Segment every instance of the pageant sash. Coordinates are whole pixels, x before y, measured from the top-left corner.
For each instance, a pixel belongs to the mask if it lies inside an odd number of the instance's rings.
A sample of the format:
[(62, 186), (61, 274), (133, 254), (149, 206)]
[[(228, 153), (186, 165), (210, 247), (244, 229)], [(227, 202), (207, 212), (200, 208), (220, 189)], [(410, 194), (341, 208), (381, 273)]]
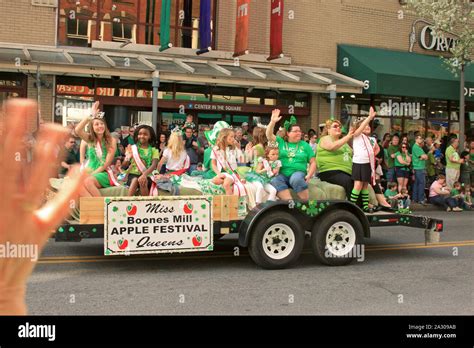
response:
[[(142, 174), (143, 174), (147, 169), (141, 158), (140, 158), (137, 145), (132, 145), (132, 156), (138, 168)], [(158, 196), (158, 189), (154, 179), (151, 175), (150, 178), (152, 180), (152, 184), (150, 190), (150, 196)]]
[[(110, 166), (104, 169), (107, 172), (109, 180), (110, 185), (113, 186), (120, 186), (120, 185), (115, 177), (113, 172)], [(101, 157), (102, 159), (103, 153), (101, 144), (98, 140), (95, 147), (96, 151), (96, 153), (100, 159)]]

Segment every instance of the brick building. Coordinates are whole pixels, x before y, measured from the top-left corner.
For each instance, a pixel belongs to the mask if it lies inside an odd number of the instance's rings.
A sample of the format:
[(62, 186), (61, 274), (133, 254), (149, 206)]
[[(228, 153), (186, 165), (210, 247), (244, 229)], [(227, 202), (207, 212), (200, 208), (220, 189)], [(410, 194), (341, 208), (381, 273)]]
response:
[[(37, 77), (41, 80), (40, 92), (41, 115), (44, 119), (65, 123), (80, 120), (94, 100), (100, 100), (112, 129), (138, 121), (151, 122), (152, 92), (151, 78), (154, 71), (159, 71), (161, 83), (158, 95), (158, 123), (181, 123), (185, 113), (192, 113), (199, 125), (208, 125), (222, 119), (234, 124), (245, 122), (267, 122), (271, 108), (279, 107), (286, 117), (293, 112), (304, 129), (315, 128), (330, 116), (330, 90), (336, 90), (335, 116), (347, 121), (353, 116), (365, 115), (372, 104), (379, 110), (377, 134), (393, 131), (434, 133), (438, 135), (459, 129), (456, 78), (448, 73), (437, 57), (444, 46), (431, 36), (424, 23), (404, 12), (398, 0), (284, 0), (283, 47), (285, 57), (268, 63), (270, 27), (270, 0), (250, 1), (248, 55), (233, 59), (237, 0), (212, 0), (212, 52), (198, 56), (199, 0), (172, 0), (170, 34), (173, 48), (159, 53), (161, 1), (139, 0), (120, 1), (106, 0), (0, 0), (0, 100), (15, 96), (38, 98)], [(467, 129), (474, 123), (474, 91), (474, 70), (467, 71)], [(397, 114), (390, 109), (392, 105), (414, 108)], [(415, 42), (409, 42), (413, 27)]]

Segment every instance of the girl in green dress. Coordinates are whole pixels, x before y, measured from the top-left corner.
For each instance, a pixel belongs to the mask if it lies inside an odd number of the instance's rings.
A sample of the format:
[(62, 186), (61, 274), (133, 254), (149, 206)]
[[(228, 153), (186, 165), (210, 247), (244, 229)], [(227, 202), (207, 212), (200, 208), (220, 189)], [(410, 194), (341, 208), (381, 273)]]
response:
[(269, 146), (265, 150), (265, 157), (259, 157), (257, 161), (257, 167), (253, 170), (246, 174), (246, 179), (248, 182), (252, 182), (257, 185), (256, 196), (255, 202), (258, 204), (262, 203), (265, 195), (269, 195), (267, 199), (272, 201), (276, 200), (277, 190), (269, 183), (273, 178), (278, 175), (281, 167), (281, 162), (279, 159), (279, 151), (277, 143), (269, 143)]
[[(116, 142), (111, 135), (103, 118), (104, 114), (99, 111), (99, 101), (93, 105), (91, 117), (83, 119), (76, 127), (75, 131), (78, 136), (87, 143), (87, 156), (88, 160), (85, 166), (85, 170), (91, 175), (85, 179), (84, 184), (80, 191), (80, 196), (93, 197), (101, 197), (99, 189), (119, 185), (110, 167), (113, 161), (117, 146)], [(88, 131), (84, 130), (88, 124)]]

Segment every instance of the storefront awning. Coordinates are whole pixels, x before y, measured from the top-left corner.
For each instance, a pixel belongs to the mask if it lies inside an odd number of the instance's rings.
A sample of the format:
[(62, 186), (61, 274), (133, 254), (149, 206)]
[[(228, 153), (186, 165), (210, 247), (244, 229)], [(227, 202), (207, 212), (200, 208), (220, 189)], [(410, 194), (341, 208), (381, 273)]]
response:
[(340, 93), (361, 93), (363, 83), (325, 68), (317, 68), (289, 65), (282, 65), (245, 62), (235, 64), (233, 60), (160, 54), (159, 52), (138, 54), (116, 50), (111, 50), (88, 48), (61, 48), (44, 46), (18, 45), (7, 43), (0, 43), (0, 71), (8, 71), (32, 73), (39, 69), (42, 74), (77, 76), (85, 76), (104, 77), (119, 76), (123, 79), (151, 80), (153, 71), (159, 71), (161, 81), (200, 84), (210, 84), (222, 86), (230, 86), (249, 87), (308, 92), (327, 93), (335, 88)]
[[(439, 57), (399, 51), (346, 45), (338, 45), (338, 59), (337, 72), (362, 81), (366, 81), (368, 87), (363, 93), (386, 95), (415, 97), (448, 100), (459, 100), (460, 86), (458, 77), (454, 76)], [(474, 87), (474, 66), (469, 66), (466, 70), (466, 88)], [(467, 96), (467, 100), (474, 99)]]

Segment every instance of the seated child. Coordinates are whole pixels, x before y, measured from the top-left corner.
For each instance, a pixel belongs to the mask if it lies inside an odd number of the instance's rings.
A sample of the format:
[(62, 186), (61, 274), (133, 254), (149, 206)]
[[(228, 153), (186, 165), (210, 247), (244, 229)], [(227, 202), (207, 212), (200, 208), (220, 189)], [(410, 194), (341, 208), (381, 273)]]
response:
[(177, 189), (171, 180), (172, 176), (181, 176), (190, 168), (190, 159), (184, 147), (184, 142), (181, 130), (179, 128), (175, 128), (171, 133), (167, 146), (163, 152), (162, 158), (158, 164), (158, 168), (165, 166), (165, 171), (162, 173), (155, 172), (153, 175), (155, 181), (160, 189), (168, 191), (174, 194), (177, 194)]
[(245, 179), (241, 179), (236, 170), (237, 168), (237, 160), (242, 155), (241, 150), (236, 147), (235, 132), (229, 128), (225, 128), (220, 130), (216, 141), (216, 145), (212, 148), (211, 159), (211, 166), (213, 171), (217, 175), (210, 181), (215, 185), (219, 185), (223, 187), (226, 195), (233, 195), (246, 196), (245, 183)]
[(135, 128), (133, 138), (134, 144), (127, 146), (125, 159), (122, 165), (125, 167), (129, 166), (128, 171), (128, 177), (127, 184), (129, 187), (129, 196), (134, 196), (138, 188), (139, 188), (141, 196), (150, 196), (150, 191), (157, 192), (154, 190), (155, 184), (150, 176), (157, 167), (159, 156), (159, 152), (154, 146), (156, 143), (156, 135), (153, 128), (147, 125), (141, 125)]
[(125, 184), (127, 180), (126, 181), (128, 172), (122, 168), (123, 157), (116, 157), (113, 163), (112, 170), (115, 176), (121, 185)]
[(401, 209), (409, 209), (410, 207), (411, 201), (409, 193), (408, 195), (408, 190), (404, 188), (404, 189), (401, 190), (401, 196), (399, 199), (398, 204), (398, 208)]
[(471, 190), (470, 185), (465, 185), (461, 190), (461, 196), (464, 200), (464, 202), (469, 209), (470, 209), (473, 207)]
[(187, 128), (192, 128), (193, 132), (198, 129), (193, 121), (193, 115), (189, 115), (189, 113), (186, 117), (185, 123), (184, 124), (182, 128), (184, 129)]
[(454, 199), (457, 204), (457, 206), (465, 210), (471, 209), (470, 208), (466, 203), (464, 199), (465, 195), (462, 194), (462, 187), (460, 182), (456, 181), (453, 185), (453, 187), (451, 190), (450, 195), (451, 193), (451, 198)]
[[(387, 200), (394, 209), (400, 208), (399, 207), (399, 206), (403, 207), (403, 202), (403, 198), (402, 193), (398, 193), (398, 186), (396, 182), (392, 182), (388, 184), (388, 187), (384, 194)], [(402, 202), (400, 205), (399, 202), (400, 201)]]
[(255, 183), (257, 185), (256, 198), (256, 203), (259, 204), (263, 202), (264, 193), (268, 193), (268, 200), (272, 201), (276, 200), (276, 196), (277, 192), (274, 186), (270, 184), (271, 179), (279, 174), (281, 166), (281, 161), (278, 160), (279, 154), (279, 150), (277, 144), (270, 144), (265, 150), (265, 157), (258, 157), (257, 164), (255, 171), (251, 171), (246, 174), (247, 181)]

